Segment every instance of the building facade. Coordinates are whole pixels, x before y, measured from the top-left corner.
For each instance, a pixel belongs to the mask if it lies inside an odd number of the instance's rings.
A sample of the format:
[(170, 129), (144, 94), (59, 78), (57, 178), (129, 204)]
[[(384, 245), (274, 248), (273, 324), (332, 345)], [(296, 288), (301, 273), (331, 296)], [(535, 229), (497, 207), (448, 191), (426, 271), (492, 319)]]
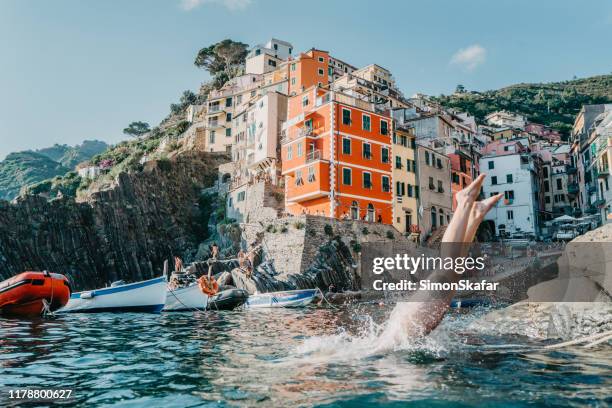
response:
[(411, 127), (397, 126), (394, 128), (392, 151), (392, 162), (393, 166), (392, 177), (394, 191), (393, 198), (393, 225), (399, 232), (410, 235), (412, 234), (419, 235), (418, 220), (418, 207), (417, 203), (419, 196), (419, 186), (417, 182), (416, 140)]

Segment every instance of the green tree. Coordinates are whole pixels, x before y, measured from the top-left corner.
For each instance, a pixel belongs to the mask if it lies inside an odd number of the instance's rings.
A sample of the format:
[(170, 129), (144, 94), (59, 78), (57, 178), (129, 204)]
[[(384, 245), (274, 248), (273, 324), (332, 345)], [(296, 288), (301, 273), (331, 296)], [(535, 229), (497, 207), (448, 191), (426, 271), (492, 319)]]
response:
[(224, 82), (228, 79), (234, 77), (239, 73), (248, 52), (248, 45), (244, 43), (234, 41), (230, 39), (226, 39), (215, 44), (200, 49), (196, 56), (194, 63), (197, 67), (205, 69), (215, 78), (215, 85)]
[(139, 137), (149, 132), (150, 130), (150, 126), (148, 123), (140, 121), (136, 121), (129, 124), (128, 127), (123, 130), (123, 133), (127, 135), (135, 137)]

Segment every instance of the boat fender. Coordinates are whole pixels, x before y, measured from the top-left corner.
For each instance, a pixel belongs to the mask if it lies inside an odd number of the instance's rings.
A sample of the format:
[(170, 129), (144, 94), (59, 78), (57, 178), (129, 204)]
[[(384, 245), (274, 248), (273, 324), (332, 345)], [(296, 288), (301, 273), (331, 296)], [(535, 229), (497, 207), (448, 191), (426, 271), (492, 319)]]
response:
[(80, 298), (83, 299), (90, 299), (94, 297), (95, 295), (96, 294), (92, 291), (88, 291), (90, 292), (85, 292), (81, 293)]
[(216, 294), (219, 290), (219, 286), (215, 278), (211, 277), (209, 281), (208, 277), (205, 274), (198, 279), (198, 283), (200, 288), (203, 293), (209, 296), (212, 296)]

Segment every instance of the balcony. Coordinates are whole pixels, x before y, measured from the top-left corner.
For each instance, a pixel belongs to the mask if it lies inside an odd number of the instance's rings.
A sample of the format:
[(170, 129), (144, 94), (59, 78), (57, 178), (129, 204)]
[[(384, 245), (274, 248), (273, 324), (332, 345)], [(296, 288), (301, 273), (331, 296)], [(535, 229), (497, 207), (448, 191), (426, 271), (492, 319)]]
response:
[(607, 178), (609, 175), (609, 169), (606, 165), (605, 167), (601, 166), (603, 167), (599, 167), (597, 171), (598, 173), (598, 177), (601, 178)]
[(321, 151), (319, 150), (313, 150), (309, 152), (308, 152), (306, 156), (306, 163), (308, 163), (316, 161), (321, 159)]
[(573, 195), (574, 195), (578, 194), (579, 190), (579, 187), (577, 183), (570, 183), (572, 184), (568, 184), (567, 191), (568, 189), (568, 194)]

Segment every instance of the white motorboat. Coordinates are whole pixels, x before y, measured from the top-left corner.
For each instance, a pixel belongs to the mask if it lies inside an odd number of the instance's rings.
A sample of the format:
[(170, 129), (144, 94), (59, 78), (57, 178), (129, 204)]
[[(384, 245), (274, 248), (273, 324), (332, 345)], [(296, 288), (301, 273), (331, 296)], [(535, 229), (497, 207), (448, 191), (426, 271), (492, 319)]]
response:
[(208, 305), (208, 301), (209, 297), (205, 294), (202, 291), (197, 283), (194, 283), (188, 286), (173, 289), (168, 286), (165, 305), (162, 311), (177, 311), (200, 310), (205, 310)]
[(159, 313), (163, 308), (166, 302), (166, 278), (163, 276), (156, 278), (144, 281), (126, 284), (121, 282), (115, 283), (109, 287), (87, 291), (72, 293), (66, 306), (57, 312), (76, 313), (119, 312), (138, 312)]
[(312, 302), (316, 296), (318, 289), (304, 289), (302, 290), (294, 290), (257, 294), (249, 296), (246, 305), (247, 308), (269, 308), (292, 307), (302, 307), (306, 306)]

